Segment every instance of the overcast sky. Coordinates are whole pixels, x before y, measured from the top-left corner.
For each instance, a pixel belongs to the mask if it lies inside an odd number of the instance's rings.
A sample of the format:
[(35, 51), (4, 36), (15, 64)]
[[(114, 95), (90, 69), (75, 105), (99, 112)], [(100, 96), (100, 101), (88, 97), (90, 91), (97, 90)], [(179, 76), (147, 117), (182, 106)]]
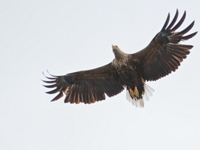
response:
[(179, 9), (179, 18), (186, 9), (187, 13), (186, 19), (180, 30), (187, 26), (194, 20), (196, 21), (191, 33), (200, 30), (200, 0), (172, 0), (164, 1), (120, 0), (116, 1), (112, 0), (33, 0), (0, 0), (0, 72), (1, 70), (0, 87), (1, 91), (0, 98), (0, 149), (9, 150), (17, 149), (22, 150), (106, 150), (144, 150), (148, 149), (161, 150), (177, 149), (186, 150), (200, 150), (200, 72), (199, 65), (200, 50), (199, 33), (192, 39), (184, 43), (195, 45), (190, 54), (177, 71), (155, 82), (147, 82), (155, 91), (149, 101), (145, 103), (145, 108), (137, 108), (131, 105), (126, 99), (126, 95), (125, 91), (114, 97), (108, 98), (104, 101), (89, 105), (81, 104), (77, 105), (67, 104), (63, 103), (64, 98), (52, 103), (49, 101), (55, 96), (44, 93), (49, 90), (43, 87), (41, 79), (45, 79), (42, 72), (47, 74), (47, 70), (54, 75), (63, 75), (71, 72), (95, 68), (106, 64), (112, 61), (114, 57), (111, 46), (112, 44), (116, 44), (124, 51), (128, 53), (133, 53), (145, 47), (162, 27), (169, 11), (174, 16), (176, 9)]

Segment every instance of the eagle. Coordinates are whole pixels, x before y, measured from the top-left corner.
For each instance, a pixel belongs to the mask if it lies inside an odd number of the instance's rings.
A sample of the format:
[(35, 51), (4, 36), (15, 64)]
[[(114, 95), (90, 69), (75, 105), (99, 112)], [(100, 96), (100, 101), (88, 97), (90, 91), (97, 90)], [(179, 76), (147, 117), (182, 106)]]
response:
[(65, 95), (64, 103), (73, 103), (77, 104), (82, 103), (89, 104), (104, 100), (106, 99), (106, 95), (109, 97), (116, 95), (126, 89), (126, 95), (128, 100), (133, 104), (140, 107), (144, 107), (144, 100), (148, 100), (154, 90), (145, 83), (148, 81), (154, 81), (159, 79), (175, 71), (179, 67), (181, 62), (186, 58), (193, 46), (192, 45), (180, 44), (180, 42), (190, 39), (198, 33), (196, 32), (186, 35), (185, 34), (194, 26), (194, 21), (187, 27), (181, 31), (175, 31), (180, 27), (184, 21), (186, 16), (186, 11), (184, 11), (183, 15), (179, 21), (177, 22), (179, 12), (177, 9), (175, 15), (169, 24), (170, 17), (170, 13), (168, 13), (167, 18), (163, 26), (159, 32), (155, 36), (149, 44), (143, 49), (137, 52), (132, 54), (128, 54), (124, 52), (116, 45), (112, 45), (112, 49), (115, 57), (111, 62), (103, 66), (94, 69), (75, 72), (66, 74), (66, 75), (57, 76), (49, 74), (49, 76), (44, 76), (48, 79), (42, 81), (46, 83), (44, 86), (48, 88), (55, 88), (50, 91), (46, 92), (49, 94), (59, 93), (50, 101), (55, 101), (59, 99)]

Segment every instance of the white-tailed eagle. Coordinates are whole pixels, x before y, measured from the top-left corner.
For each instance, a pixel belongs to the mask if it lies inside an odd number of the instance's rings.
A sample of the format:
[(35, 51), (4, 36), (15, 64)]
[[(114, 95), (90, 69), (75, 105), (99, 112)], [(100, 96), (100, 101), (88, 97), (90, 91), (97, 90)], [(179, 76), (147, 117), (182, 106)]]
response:
[(125, 89), (127, 90), (127, 97), (131, 102), (137, 106), (144, 106), (144, 102), (143, 99), (147, 99), (153, 90), (144, 83), (147, 81), (154, 81), (167, 75), (176, 70), (180, 64), (187, 56), (190, 52), (190, 49), (194, 46), (190, 45), (180, 44), (179, 42), (188, 40), (197, 34), (197, 32), (185, 35), (194, 25), (194, 21), (186, 28), (181, 31), (175, 31), (180, 27), (184, 21), (186, 16), (186, 11), (183, 15), (180, 20), (176, 23), (178, 16), (178, 9), (175, 15), (170, 24), (169, 25), (170, 14), (168, 14), (167, 18), (160, 32), (156, 34), (152, 40), (147, 47), (136, 53), (132, 54), (128, 54), (124, 52), (116, 45), (112, 45), (112, 47), (115, 57), (113, 61), (104, 66), (95, 69), (71, 73), (64, 75), (58, 76), (51, 75), (51, 77), (45, 77), (49, 80), (44, 82), (50, 85), (43, 85), (48, 88), (54, 88), (54, 89), (46, 93), (50, 94), (59, 93), (51, 100), (54, 101), (60, 99), (64, 94), (65, 96), (64, 103), (81, 103), (90, 104), (98, 101), (105, 100), (105, 94), (110, 97), (115, 95), (119, 93)]

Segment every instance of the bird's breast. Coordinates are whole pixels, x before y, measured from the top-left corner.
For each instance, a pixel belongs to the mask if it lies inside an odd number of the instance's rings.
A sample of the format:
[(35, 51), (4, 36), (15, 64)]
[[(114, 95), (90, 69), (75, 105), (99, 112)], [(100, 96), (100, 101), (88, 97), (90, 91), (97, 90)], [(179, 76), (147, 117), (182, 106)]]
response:
[(112, 62), (112, 65), (116, 68), (126, 67), (128, 64), (128, 58), (126, 57), (124, 57), (119, 59), (115, 58)]

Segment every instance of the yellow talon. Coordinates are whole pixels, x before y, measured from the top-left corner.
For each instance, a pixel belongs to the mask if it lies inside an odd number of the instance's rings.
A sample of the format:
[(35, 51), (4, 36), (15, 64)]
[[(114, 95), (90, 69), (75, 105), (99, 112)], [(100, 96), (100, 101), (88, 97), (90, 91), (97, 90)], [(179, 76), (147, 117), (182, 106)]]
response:
[(135, 86), (134, 91), (130, 88), (129, 90), (131, 97), (134, 97), (132, 98), (137, 97), (139, 96), (139, 93), (137, 87), (136, 88)]

